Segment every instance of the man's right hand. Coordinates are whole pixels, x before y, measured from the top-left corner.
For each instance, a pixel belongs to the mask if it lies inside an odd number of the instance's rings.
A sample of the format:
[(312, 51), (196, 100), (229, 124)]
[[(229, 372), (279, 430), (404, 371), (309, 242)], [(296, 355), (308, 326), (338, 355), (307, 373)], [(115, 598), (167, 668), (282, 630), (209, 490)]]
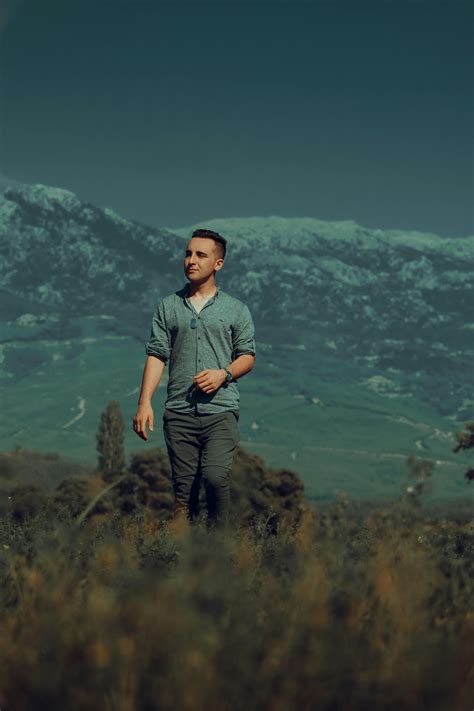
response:
[(133, 419), (133, 428), (137, 435), (146, 441), (148, 439), (146, 427), (148, 421), (150, 431), (153, 431), (154, 416), (151, 404), (144, 404), (138, 406), (136, 413)]

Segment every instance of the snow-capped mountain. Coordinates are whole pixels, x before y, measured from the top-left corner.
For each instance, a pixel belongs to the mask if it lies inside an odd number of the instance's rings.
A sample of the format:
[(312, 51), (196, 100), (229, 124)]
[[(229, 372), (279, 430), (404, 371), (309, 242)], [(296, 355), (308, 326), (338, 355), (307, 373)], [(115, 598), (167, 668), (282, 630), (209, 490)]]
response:
[(9, 295), (9, 303), (14, 315), (23, 309), (26, 300), (32, 313), (51, 311), (74, 315), (102, 312), (116, 314), (130, 306), (135, 314), (149, 310), (161, 288), (170, 291), (176, 286), (172, 273), (183, 248), (183, 239), (164, 230), (153, 229), (122, 218), (112, 210), (80, 201), (74, 193), (66, 190), (39, 185), (25, 185), (18, 188), (8, 187), (0, 201), (0, 246), (2, 257), (0, 272), (0, 288)]
[(351, 365), (365, 358), (385, 369), (390, 367), (408, 372), (422, 371), (438, 375), (451, 371), (457, 380), (471, 380), (474, 340), (474, 237), (445, 239), (433, 234), (364, 228), (353, 221), (327, 222), (310, 218), (257, 217), (216, 220), (175, 230), (152, 228), (123, 218), (112, 210), (81, 202), (73, 192), (41, 185), (26, 185), (7, 188), (0, 202), (0, 242), (2, 254), (0, 285), (12, 319), (23, 314), (27, 302), (29, 312), (61, 312), (63, 316), (99, 313), (146, 319), (157, 297), (170, 293), (187, 282), (182, 267), (185, 245), (195, 227), (207, 227), (219, 231), (228, 241), (225, 266), (217, 278), (222, 287), (246, 302), (254, 316), (259, 339), (276, 347), (283, 343), (311, 350), (316, 361), (318, 353), (332, 354)]

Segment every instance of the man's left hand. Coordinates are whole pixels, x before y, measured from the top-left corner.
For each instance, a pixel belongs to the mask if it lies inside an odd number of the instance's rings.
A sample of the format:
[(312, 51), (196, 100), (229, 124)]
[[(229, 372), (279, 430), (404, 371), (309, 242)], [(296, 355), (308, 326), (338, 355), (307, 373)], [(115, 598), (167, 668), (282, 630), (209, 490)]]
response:
[(211, 393), (218, 389), (224, 382), (226, 378), (223, 369), (205, 369), (194, 376), (193, 380), (197, 387), (206, 393)]

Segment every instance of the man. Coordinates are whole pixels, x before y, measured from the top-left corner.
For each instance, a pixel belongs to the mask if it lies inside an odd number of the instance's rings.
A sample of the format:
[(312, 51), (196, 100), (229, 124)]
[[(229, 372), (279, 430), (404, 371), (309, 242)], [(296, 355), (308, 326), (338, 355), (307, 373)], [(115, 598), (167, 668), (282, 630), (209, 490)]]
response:
[(146, 423), (153, 432), (152, 396), (160, 381), (165, 366), (169, 362), (169, 378), (163, 420), (163, 430), (171, 467), (174, 495), (173, 521), (181, 531), (193, 517), (199, 494), (200, 475), (205, 481), (209, 525), (224, 526), (229, 523), (230, 489), (230, 474), (235, 450), (240, 440), (238, 379), (253, 369), (255, 357), (255, 331), (250, 311), (244, 303), (215, 285), (215, 275), (224, 265), (227, 241), (215, 231), (204, 229), (194, 231), (185, 251), (184, 269), (188, 282), (182, 289), (159, 300), (153, 317), (150, 337), (145, 347), (147, 356), (136, 415), (133, 420), (135, 433), (147, 441)]

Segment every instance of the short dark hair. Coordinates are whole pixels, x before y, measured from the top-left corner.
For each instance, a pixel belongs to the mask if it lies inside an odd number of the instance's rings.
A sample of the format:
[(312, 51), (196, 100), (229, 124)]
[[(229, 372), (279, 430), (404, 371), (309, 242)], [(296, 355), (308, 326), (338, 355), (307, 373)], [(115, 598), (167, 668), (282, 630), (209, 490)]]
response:
[(227, 242), (225, 238), (218, 233), (209, 229), (196, 229), (192, 234), (192, 237), (204, 237), (208, 238), (213, 239), (218, 246), (216, 251), (219, 258), (225, 259), (226, 251), (226, 246)]

